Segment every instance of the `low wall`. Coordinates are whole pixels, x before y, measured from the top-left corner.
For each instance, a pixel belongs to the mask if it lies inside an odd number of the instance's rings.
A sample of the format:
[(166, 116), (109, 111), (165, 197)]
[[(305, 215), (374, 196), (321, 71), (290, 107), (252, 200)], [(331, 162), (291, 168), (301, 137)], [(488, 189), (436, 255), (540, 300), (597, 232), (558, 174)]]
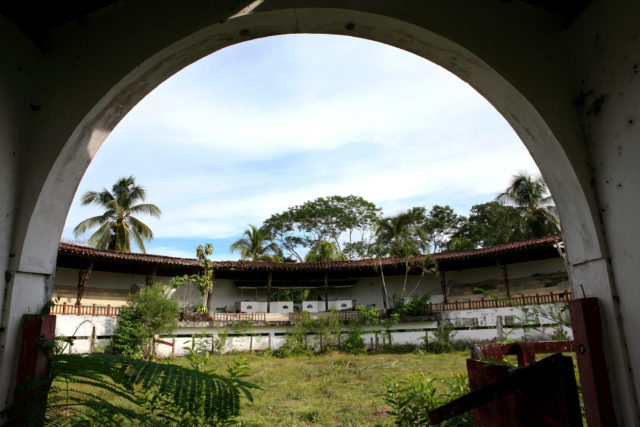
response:
[[(433, 332), (441, 323), (451, 322), (455, 328), (451, 340), (476, 341), (488, 341), (507, 338), (522, 339), (525, 332), (520, 328), (511, 327), (527, 314), (520, 308), (506, 307), (501, 308), (474, 310), (463, 310), (438, 313), (438, 321), (423, 321), (403, 322), (396, 325), (391, 329), (391, 340), (393, 344), (408, 344), (419, 345), (423, 343), (426, 336), (430, 342), (437, 340)], [(111, 316), (94, 316), (58, 315), (56, 325), (56, 336), (76, 336), (74, 344), (66, 350), (75, 353), (86, 353), (90, 351), (93, 337), (95, 346), (106, 345), (115, 330), (118, 318)], [(285, 335), (292, 327), (280, 325), (253, 326), (244, 336), (236, 336), (230, 327), (223, 329), (230, 333), (226, 342), (225, 351), (242, 351), (276, 349), (285, 344)], [(209, 326), (206, 322), (201, 324), (183, 322), (171, 337), (164, 337), (160, 340), (174, 345), (157, 344), (157, 353), (161, 356), (183, 356), (189, 352), (183, 347), (191, 347), (194, 343), (194, 337), (205, 334), (217, 335), (222, 329)], [(529, 318), (531, 325), (541, 325), (542, 332), (529, 331), (529, 339), (549, 340), (553, 332), (550, 318)], [(367, 331), (371, 331), (371, 327), (365, 327), (363, 337), (367, 346), (375, 345), (375, 334)], [(543, 310), (561, 310), (562, 304), (549, 304), (538, 306)], [(571, 338), (571, 328), (563, 328)], [(378, 340), (382, 344), (382, 336), (378, 334)], [(349, 326), (345, 325), (343, 331), (347, 332)]]

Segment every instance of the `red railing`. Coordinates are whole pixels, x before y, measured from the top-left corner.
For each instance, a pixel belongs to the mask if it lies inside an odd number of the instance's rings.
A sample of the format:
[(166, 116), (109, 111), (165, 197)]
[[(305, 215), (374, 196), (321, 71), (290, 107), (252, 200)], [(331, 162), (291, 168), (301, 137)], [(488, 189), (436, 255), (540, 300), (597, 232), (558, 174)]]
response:
[(549, 304), (553, 303), (568, 302), (571, 300), (571, 291), (556, 293), (551, 292), (547, 294), (524, 295), (516, 297), (500, 299), (486, 298), (476, 299), (458, 300), (446, 303), (435, 303), (430, 305), (432, 311), (444, 311), (463, 310), (493, 308), (508, 307), (526, 305)]
[(101, 306), (94, 304), (90, 305), (72, 304), (67, 304), (66, 302), (61, 304), (57, 304), (52, 307), (50, 314), (59, 315), (73, 315), (96, 316), (119, 316), (119, 307), (112, 307), (109, 305), (105, 306)]

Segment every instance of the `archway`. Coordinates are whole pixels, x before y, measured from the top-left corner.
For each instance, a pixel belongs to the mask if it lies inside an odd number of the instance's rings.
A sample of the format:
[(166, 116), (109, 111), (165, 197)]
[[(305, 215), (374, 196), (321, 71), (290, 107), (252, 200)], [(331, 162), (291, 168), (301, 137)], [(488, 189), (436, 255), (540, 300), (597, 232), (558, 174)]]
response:
[[(205, 55), (235, 43), (270, 35), (307, 32), (356, 36), (381, 42), (412, 52), (438, 64), (459, 76), (486, 97), (514, 128), (532, 154), (550, 188), (559, 209), (570, 264), (569, 273), (576, 293), (599, 297), (604, 304), (604, 319), (608, 348), (626, 349), (607, 257), (607, 251), (599, 221), (597, 198), (591, 186), (589, 159), (582, 145), (582, 125), (571, 108), (574, 86), (570, 71), (564, 66), (563, 49), (550, 43), (562, 29), (554, 15), (521, 4), (505, 8), (500, 3), (478, 6), (467, 5), (464, 15), (453, 5), (421, 4), (413, 8), (373, 1), (359, 6), (319, 7), (309, 0), (292, 7), (289, 2), (267, 4), (256, 0), (243, 10), (232, 2), (217, 4), (196, 3), (190, 10), (177, 12), (169, 6), (116, 5), (94, 13), (89, 24), (60, 26), (47, 40), (49, 49), (32, 62), (35, 68), (50, 64), (32, 109), (39, 112), (32, 124), (36, 125), (26, 138), (31, 142), (21, 164), (35, 161), (17, 187), (15, 217), (11, 240), (12, 259), (4, 337), (0, 360), (7, 371), (13, 365), (20, 314), (37, 310), (47, 296), (47, 280), (54, 270), (57, 245), (66, 216), (79, 181), (99, 147), (120, 119), (144, 96), (172, 74)], [(627, 351), (609, 352), (609, 363), (620, 408), (630, 420), (636, 412), (633, 379), (626, 374), (631, 368)], [(5, 394), (10, 380), (4, 374), (0, 391)], [(520, 51), (521, 46), (530, 46), (530, 53)], [(487, 27), (495, 29), (490, 33), (482, 30)]]

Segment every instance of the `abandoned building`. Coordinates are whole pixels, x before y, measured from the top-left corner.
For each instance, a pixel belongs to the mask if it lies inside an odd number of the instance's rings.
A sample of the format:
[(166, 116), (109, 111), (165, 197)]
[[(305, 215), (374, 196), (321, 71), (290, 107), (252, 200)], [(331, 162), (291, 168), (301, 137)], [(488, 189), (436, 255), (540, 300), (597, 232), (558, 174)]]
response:
[[(574, 325), (585, 331), (580, 340), (584, 353), (577, 353), (581, 379), (598, 377), (610, 385), (614, 420), (606, 424), (597, 409), (607, 392), (595, 387), (600, 396), (585, 402), (589, 421), (600, 419), (599, 425), (639, 425), (640, 343), (634, 332), (640, 327), (639, 265), (640, 155), (640, 2), (625, 0), (402, 1), (238, 0), (175, 2), (106, 0), (98, 2), (1, 3), (0, 10), (0, 149), (0, 270), (4, 273), (0, 293), (0, 406), (6, 406), (16, 380), (25, 315), (38, 313), (53, 294), (58, 245), (70, 204), (85, 170), (108, 135), (137, 102), (174, 73), (202, 57), (234, 44), (266, 36), (301, 33), (323, 33), (366, 38), (410, 51), (451, 71), (482, 94), (511, 125), (535, 159), (557, 205), (567, 254), (566, 265), (574, 302), (594, 298), (600, 313), (594, 327), (587, 316), (573, 318)], [(588, 355), (598, 349), (603, 355), (603, 364), (597, 369)]]
[[(422, 338), (442, 322), (451, 322), (459, 329), (457, 339), (492, 340), (499, 338), (495, 327), (499, 317), (513, 315), (521, 305), (565, 303), (572, 298), (563, 257), (561, 235), (541, 238), (481, 249), (435, 254), (431, 257), (438, 263), (438, 272), (425, 272), (419, 264), (424, 257), (346, 261), (286, 263), (232, 261), (213, 262), (215, 285), (208, 309), (210, 313), (197, 315), (197, 322), (184, 318), (173, 338), (188, 342), (192, 334), (212, 334), (241, 320), (254, 321), (251, 333), (269, 337), (260, 344), (252, 345), (252, 349), (277, 348), (302, 311), (314, 314), (336, 310), (344, 321), (357, 316), (356, 305), (385, 310), (398, 297), (411, 298), (429, 297), (429, 312), (418, 318), (408, 317), (394, 327), (393, 341), (419, 345)], [(57, 335), (76, 336), (72, 351), (85, 352), (110, 338), (116, 324), (115, 319), (129, 294), (153, 283), (162, 283), (169, 288), (172, 277), (197, 273), (201, 269), (199, 260), (137, 253), (126, 253), (60, 243), (53, 292), (56, 302), (51, 312), (59, 316)], [(192, 288), (172, 290), (171, 298), (178, 299), (187, 313), (202, 301), (198, 289)], [(227, 349), (244, 349), (246, 338), (237, 345), (231, 340)], [(175, 354), (182, 354), (182, 344), (171, 350)]]

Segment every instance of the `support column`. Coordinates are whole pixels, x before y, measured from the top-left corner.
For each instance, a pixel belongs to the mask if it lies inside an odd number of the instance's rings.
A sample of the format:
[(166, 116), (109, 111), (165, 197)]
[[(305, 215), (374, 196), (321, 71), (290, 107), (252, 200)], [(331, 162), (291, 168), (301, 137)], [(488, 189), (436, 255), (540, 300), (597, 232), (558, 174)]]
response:
[(325, 311), (329, 312), (328, 301), (328, 274), (326, 270), (324, 272), (324, 279), (325, 299)]
[(505, 285), (507, 298), (511, 298), (509, 283), (508, 276), (507, 265), (501, 262), (500, 259), (496, 259), (496, 260), (498, 267), (501, 271), (503, 277), (503, 281), (504, 285)]
[(146, 279), (146, 283), (145, 281), (147, 287), (153, 286), (153, 285), (155, 281), (157, 272), (157, 268), (154, 268), (151, 272), (147, 274)]
[(267, 293), (267, 313), (270, 313), (271, 296), (272, 282), (272, 271), (271, 269), (268, 273)]
[(87, 269), (80, 269), (78, 280), (77, 297), (75, 305), (80, 305), (83, 294), (87, 286), (88, 280), (92, 272), (94, 266), (94, 262), (91, 262)]
[(440, 276), (441, 292), (442, 292), (443, 300), (444, 303), (448, 303), (446, 288), (446, 276), (444, 271), (442, 271)]

